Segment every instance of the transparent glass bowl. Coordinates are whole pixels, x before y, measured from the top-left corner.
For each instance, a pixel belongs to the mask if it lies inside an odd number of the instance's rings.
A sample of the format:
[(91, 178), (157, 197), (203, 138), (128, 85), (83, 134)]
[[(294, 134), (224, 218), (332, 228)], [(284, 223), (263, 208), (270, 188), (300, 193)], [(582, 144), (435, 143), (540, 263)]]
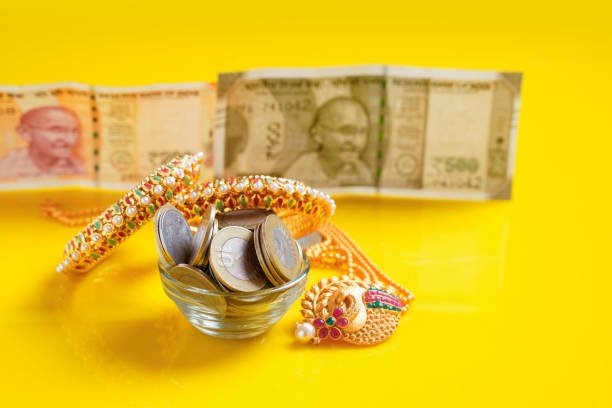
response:
[(304, 255), (303, 269), (297, 278), (281, 286), (263, 289), (253, 292), (215, 292), (191, 286), (178, 281), (167, 274), (164, 266), (160, 263), (158, 266), (163, 287), (167, 295), (172, 299), (194, 327), (204, 333), (214, 337), (232, 339), (237, 339), (253, 337), (263, 333), (281, 319), (293, 303), (304, 291), (310, 266), (308, 259)]

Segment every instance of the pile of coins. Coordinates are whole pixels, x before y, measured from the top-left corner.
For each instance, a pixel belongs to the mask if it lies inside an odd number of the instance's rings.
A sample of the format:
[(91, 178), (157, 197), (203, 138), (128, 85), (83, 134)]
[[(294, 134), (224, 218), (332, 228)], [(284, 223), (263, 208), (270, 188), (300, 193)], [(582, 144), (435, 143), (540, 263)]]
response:
[(258, 209), (245, 209), (226, 212), (217, 212), (213, 206), (209, 206), (203, 215), (201, 223), (194, 234), (183, 214), (170, 204), (166, 204), (158, 209), (154, 220), (156, 240), (161, 266), (171, 277), (185, 284), (212, 291), (228, 292), (252, 292), (268, 287), (280, 286), (297, 278), (303, 269), (303, 256), (301, 246), (292, 236), (285, 224), (273, 211)]

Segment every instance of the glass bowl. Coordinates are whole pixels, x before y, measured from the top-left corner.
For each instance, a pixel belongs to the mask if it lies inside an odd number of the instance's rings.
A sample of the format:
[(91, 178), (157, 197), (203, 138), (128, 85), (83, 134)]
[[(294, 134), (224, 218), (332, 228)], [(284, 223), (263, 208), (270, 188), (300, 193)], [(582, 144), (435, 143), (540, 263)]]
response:
[(293, 280), (281, 286), (267, 288), (252, 292), (222, 292), (210, 291), (182, 283), (168, 275), (166, 271), (166, 265), (158, 264), (161, 279), (164, 290), (194, 327), (204, 333), (214, 337), (232, 339), (237, 339), (253, 337), (263, 333), (280, 320), (288, 310), (293, 303), (304, 291), (310, 266), (305, 254), (301, 273)]

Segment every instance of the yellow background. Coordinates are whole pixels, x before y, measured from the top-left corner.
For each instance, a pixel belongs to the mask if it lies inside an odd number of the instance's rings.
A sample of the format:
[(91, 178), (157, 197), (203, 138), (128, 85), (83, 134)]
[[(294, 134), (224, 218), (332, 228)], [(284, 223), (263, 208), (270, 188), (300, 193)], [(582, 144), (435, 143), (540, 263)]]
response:
[[(291, 332), (298, 315), (297, 303), (279, 324), (262, 337), (243, 341), (222, 341), (206, 337), (190, 327), (162, 292), (156, 272), (152, 229), (147, 227), (94, 272), (78, 280), (54, 274), (64, 243), (75, 230), (41, 218), (37, 209), (44, 198), (51, 198), (75, 208), (109, 204), (119, 193), (93, 191), (0, 193), (0, 240), (3, 261), (0, 305), (1, 405), (156, 406), (387, 406), (610, 406), (610, 347), (611, 237), (610, 200), (612, 137), (612, 28), (610, 3), (517, 1), (511, 2), (471, 1), (280, 2), (139, 2), (115, 0), (98, 2), (3, 2), (0, 6), (0, 83), (23, 84), (67, 80), (104, 85), (126, 85), (215, 79), (217, 71), (270, 66), (311, 66), (377, 62), (433, 67), (514, 70), (524, 72), (514, 197), (510, 202), (461, 203), (358, 198), (338, 200), (337, 220), (385, 271), (415, 292), (418, 300), (390, 342), (369, 349), (337, 345), (314, 347), (295, 344)], [(330, 272), (314, 271), (311, 282)]]

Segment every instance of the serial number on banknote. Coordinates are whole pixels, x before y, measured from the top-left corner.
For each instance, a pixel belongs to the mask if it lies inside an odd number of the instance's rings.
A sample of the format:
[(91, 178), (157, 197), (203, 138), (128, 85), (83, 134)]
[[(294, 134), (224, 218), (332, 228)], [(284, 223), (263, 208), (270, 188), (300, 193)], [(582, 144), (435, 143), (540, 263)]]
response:
[(282, 112), (286, 113), (297, 112), (312, 112), (316, 108), (313, 101), (309, 99), (300, 99), (298, 100), (292, 100), (281, 102), (267, 102), (262, 105), (263, 112)]

